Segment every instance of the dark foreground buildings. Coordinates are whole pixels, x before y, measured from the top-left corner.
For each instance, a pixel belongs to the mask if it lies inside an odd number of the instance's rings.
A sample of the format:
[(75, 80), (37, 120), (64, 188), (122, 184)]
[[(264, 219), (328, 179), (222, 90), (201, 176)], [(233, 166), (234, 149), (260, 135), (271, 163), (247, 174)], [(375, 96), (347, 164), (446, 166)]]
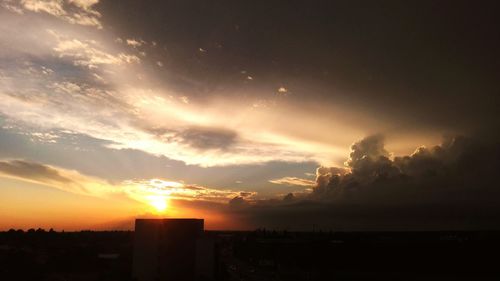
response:
[(155, 280), (210, 280), (211, 276), (218, 281), (318, 281), (333, 280), (348, 281), (391, 281), (410, 280), (417, 281), (440, 280), (500, 280), (500, 272), (497, 255), (500, 251), (500, 231), (444, 231), (422, 232), (295, 232), (267, 230), (248, 231), (203, 231), (203, 221), (178, 220), (143, 221), (143, 229), (138, 229), (137, 240), (133, 231), (104, 231), (61, 232), (38, 230), (11, 230), (0, 233), (0, 281), (128, 281), (141, 280), (137, 270)]
[(188, 281), (214, 280), (215, 264), (215, 257), (214, 244), (213, 240), (204, 235), (204, 219), (137, 219), (135, 223), (134, 256), (133, 254), (133, 278), (138, 281), (150, 281), (165, 280)]

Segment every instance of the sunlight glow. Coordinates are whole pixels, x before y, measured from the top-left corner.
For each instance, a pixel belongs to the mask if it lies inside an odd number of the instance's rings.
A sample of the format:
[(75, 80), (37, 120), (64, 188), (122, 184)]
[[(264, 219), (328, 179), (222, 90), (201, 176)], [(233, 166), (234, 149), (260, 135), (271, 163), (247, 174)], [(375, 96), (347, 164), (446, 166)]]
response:
[(153, 207), (156, 212), (161, 213), (165, 212), (167, 209), (168, 205), (167, 200), (168, 202), (168, 197), (164, 196), (150, 196), (148, 199), (150, 205)]

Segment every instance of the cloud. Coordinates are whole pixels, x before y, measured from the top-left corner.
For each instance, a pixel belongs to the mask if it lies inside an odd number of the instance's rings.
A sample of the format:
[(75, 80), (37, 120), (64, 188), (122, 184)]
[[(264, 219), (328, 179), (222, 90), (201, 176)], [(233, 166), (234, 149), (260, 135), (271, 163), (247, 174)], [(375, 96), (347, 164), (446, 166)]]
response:
[[(37, 13), (46, 13), (55, 17), (63, 20), (72, 24), (76, 24), (86, 26), (92, 26), (101, 29), (102, 25), (99, 19), (102, 15), (100, 13), (93, 9), (93, 6), (98, 3), (98, 0), (69, 0), (65, 1), (61, 0), (21, 0), (20, 5), (8, 4), (9, 10), (22, 11), (21, 9)], [(9, 3), (13, 1), (6, 1)]]
[(65, 191), (77, 194), (91, 196), (101, 197), (118, 192), (110, 184), (103, 180), (83, 175), (76, 171), (61, 168), (39, 163), (15, 159), (17, 160), (6, 160), (0, 161), (0, 176), (12, 178), (28, 182), (44, 185)]
[(24, 161), (25, 160), (12, 160), (10, 161), (0, 161), (0, 173), (5, 175), (14, 177), (19, 178), (29, 178), (27, 179), (43, 182), (53, 182), (65, 184), (73, 182), (68, 178), (61, 175), (58, 170), (46, 165)]
[[(290, 161), (295, 162), (311, 161), (310, 153), (285, 142), (283, 138), (276, 138), (266, 133), (258, 135), (239, 120), (252, 120), (237, 115), (237, 112), (244, 112), (245, 108), (235, 109), (230, 115), (237, 116), (232, 124), (227, 124), (227, 104), (217, 110), (198, 104), (184, 93), (173, 92), (169, 85), (158, 87), (148, 81), (151, 77), (144, 68), (157, 65), (147, 65), (147, 58), (139, 58), (135, 49), (125, 49), (113, 39), (108, 30), (89, 31), (85, 27), (69, 25), (44, 16), (40, 13), (27, 15), (21, 15), (5, 12), (5, 17), (1, 16), (2, 27), (9, 42), (0, 59), (0, 96), (2, 100), (0, 111), (8, 120), (27, 131), (36, 126), (46, 131), (66, 129), (110, 143), (109, 148), (118, 149), (137, 149), (153, 155), (162, 155), (174, 160), (178, 160), (190, 165), (213, 166), (260, 163), (271, 161)], [(18, 29), (21, 21), (24, 30)]]
[(249, 205), (248, 201), (243, 197), (241, 196), (236, 196), (231, 199), (230, 199), (228, 203), (231, 209), (232, 208), (241, 208)]
[(92, 6), (93, 6), (99, 2), (99, 0), (69, 0), (69, 3), (72, 3), (77, 6), (83, 9), (88, 11), (91, 10)]
[(179, 138), (180, 142), (188, 145), (194, 148), (202, 150), (213, 149), (227, 149), (236, 142), (237, 136), (236, 132), (230, 130), (218, 128), (197, 127), (193, 127), (183, 131), (176, 135), (176, 138)]
[[(109, 197), (119, 194), (147, 205), (158, 198), (166, 198), (175, 201), (175, 205), (186, 207), (199, 212), (209, 212), (225, 218), (226, 222), (233, 222), (237, 227), (245, 229), (259, 227), (299, 229), (311, 229), (313, 223), (316, 228), (358, 230), (391, 229), (397, 230), (420, 229), (471, 229), (495, 227), (500, 210), (500, 186), (496, 174), (500, 152), (499, 143), (485, 142), (472, 138), (459, 137), (446, 140), (440, 145), (429, 148), (420, 147), (411, 155), (386, 158), (391, 153), (375, 154), (373, 149), (360, 148), (358, 144), (352, 146), (352, 154), (359, 155), (358, 160), (354, 161), (355, 157), (350, 157), (346, 163), (358, 163), (343, 167), (318, 167), (315, 187), (311, 191), (286, 194), (280, 198), (259, 199), (255, 193), (228, 189), (224, 190), (158, 178), (128, 180), (112, 183), (74, 171), (24, 160), (0, 160), (0, 173), (4, 176), (42, 184), (70, 192), (90, 196)], [(373, 156), (370, 161), (361, 159), (369, 159), (368, 154)], [(364, 149), (364, 155), (356, 149)], [(375, 143), (380, 144), (381, 138)]]
[(116, 55), (111, 54), (103, 50), (99, 46), (97, 42), (93, 40), (83, 40), (85, 41), (67, 37), (52, 30), (48, 30), (49, 33), (57, 39), (57, 43), (53, 50), (57, 52), (60, 58), (70, 58), (76, 66), (85, 66), (91, 69), (97, 68), (101, 65), (104, 65), (136, 63), (140, 62), (140, 59), (134, 55), (124, 53), (120, 53)]
[(40, 184), (76, 194), (90, 196), (105, 198), (109, 198), (119, 195), (123, 195), (138, 202), (148, 205), (153, 200), (172, 200), (206, 202), (225, 204), (232, 198), (238, 197), (245, 198), (249, 198), (255, 195), (255, 192), (216, 189), (202, 186), (182, 183), (159, 178), (147, 179), (135, 179), (112, 183), (99, 178), (82, 174), (76, 171), (39, 163), (22, 160), (4, 160), (0, 162), (0, 176), (12, 178), (23, 181)]
[[(419, 147), (412, 155), (395, 157), (391, 159), (384, 147), (383, 139), (379, 136), (372, 136), (352, 145), (350, 156), (346, 164), (349, 172), (341, 174), (325, 173), (323, 168), (319, 168), (317, 172), (317, 185), (313, 193), (317, 198), (336, 201), (351, 200), (373, 204), (435, 203), (442, 201), (446, 203), (463, 200), (478, 203), (477, 198), (487, 193), (495, 193), (500, 192), (495, 185), (499, 181), (493, 176), (492, 169), (498, 164), (495, 158), (500, 152), (500, 147), (498, 143), (488, 143), (476, 138), (458, 137), (447, 139), (440, 145), (431, 148)], [(472, 197), (467, 198), (468, 192)]]
[(309, 229), (312, 224), (326, 228), (363, 229), (451, 229), (486, 228), (495, 227), (495, 219), (500, 213), (500, 181), (496, 175), (500, 160), (500, 143), (492, 140), (485, 140), (475, 137), (458, 137), (446, 139), (442, 144), (430, 148), (420, 147), (411, 155), (394, 157), (384, 148), (384, 138), (379, 135), (368, 137), (352, 145), (350, 154), (345, 167), (318, 167), (315, 186), (311, 192), (286, 196), (287, 200), (264, 200), (246, 201), (246, 208), (239, 208), (235, 215), (255, 227), (284, 227), (298, 229)]
[(145, 41), (141, 40), (130, 39), (126, 39), (126, 44), (135, 48), (139, 47), (146, 43)]
[[(189, 89), (177, 87), (176, 81), (165, 82), (165, 78), (179, 72), (166, 63), (159, 70), (156, 61), (165, 61), (164, 48), (153, 48), (150, 43), (145, 43), (136, 38), (148, 52), (148, 57), (140, 57), (137, 48), (128, 48), (114, 38), (135, 38), (129, 34), (115, 34), (113, 29), (94, 30), (80, 25), (72, 25), (55, 17), (47, 15), (68, 13), (71, 9), (78, 9), (83, 13), (103, 7), (106, 3), (97, 5), (95, 1), (46, 1), (46, 6), (38, 6), (32, 1), (26, 4), (35, 11), (28, 10), (21, 5), (23, 15), (2, 10), (2, 31), (9, 44), (5, 46), (0, 65), (0, 112), (8, 117), (9, 121), (25, 128), (39, 127), (43, 130), (66, 129), (110, 143), (109, 148), (140, 150), (156, 156), (160, 155), (192, 165), (198, 165), (203, 167), (254, 164), (260, 164), (272, 161), (303, 163), (335, 158), (329, 156), (340, 153), (333, 148), (319, 158), (315, 152), (323, 147), (306, 135), (290, 137), (305, 128), (316, 131), (313, 120), (305, 121), (302, 114), (296, 118), (302, 120), (288, 120), (296, 110), (281, 110), (277, 108), (252, 108), (253, 98), (225, 98), (226, 93), (221, 93), (220, 100), (215, 93), (207, 92), (205, 103)], [(187, 82), (203, 86), (198, 79)], [(152, 73), (160, 72), (167, 75), (156, 77)], [(288, 122), (280, 121), (285, 115)], [(291, 128), (282, 132), (283, 126)], [(158, 133), (158, 128), (167, 133)]]
[(143, 201), (150, 196), (163, 196), (166, 198), (175, 200), (198, 201), (204, 201), (222, 203), (228, 202), (228, 200), (236, 196), (240, 196), (241, 191), (225, 190), (215, 189), (196, 185), (192, 185), (160, 179), (152, 179), (148, 180), (131, 180), (123, 181), (120, 185), (120, 189), (124, 191), (130, 197), (139, 201)]
[(286, 194), (283, 198), (284, 201), (291, 201), (295, 200), (295, 195), (293, 193), (290, 193)]
[(351, 152), (348, 160), (345, 164), (350, 167), (354, 167), (360, 162), (364, 161), (365, 159), (374, 160), (381, 157), (388, 157), (389, 153), (385, 150), (384, 145), (384, 137), (381, 135), (374, 135), (365, 138), (355, 143), (351, 147)]
[(311, 180), (295, 177), (282, 177), (284, 178), (280, 178), (271, 180), (268, 181), (275, 184), (286, 185), (306, 186), (307, 187), (313, 186), (317, 183), (316, 182)]
[(61, 16), (65, 14), (67, 14), (66, 13), (63, 8), (63, 1), (61, 0), (37, 1), (39, 0), (22, 0), (21, 3), (25, 9), (36, 12), (45, 12), (55, 16)]

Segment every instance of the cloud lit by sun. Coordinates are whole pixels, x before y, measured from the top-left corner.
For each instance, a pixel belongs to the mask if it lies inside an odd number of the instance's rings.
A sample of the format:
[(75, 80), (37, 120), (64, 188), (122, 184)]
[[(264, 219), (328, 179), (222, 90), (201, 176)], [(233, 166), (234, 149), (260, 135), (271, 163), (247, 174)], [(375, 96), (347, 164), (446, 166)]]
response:
[(151, 195), (145, 195), (146, 201), (153, 209), (154, 213), (164, 213), (167, 211), (170, 195), (175, 189), (183, 188), (183, 184), (181, 183), (170, 181), (166, 181), (158, 179), (151, 179), (148, 183), (149, 188), (146, 187), (149, 193), (154, 193)]
[(130, 198), (143, 204), (147, 210), (157, 215), (163, 215), (167, 213), (171, 215), (179, 211), (177, 201), (197, 201), (226, 203), (231, 199), (240, 195), (243, 191), (223, 190), (219, 190), (201, 186), (191, 185), (179, 182), (171, 181), (155, 178), (156, 179), (130, 180), (120, 183), (120, 189)]

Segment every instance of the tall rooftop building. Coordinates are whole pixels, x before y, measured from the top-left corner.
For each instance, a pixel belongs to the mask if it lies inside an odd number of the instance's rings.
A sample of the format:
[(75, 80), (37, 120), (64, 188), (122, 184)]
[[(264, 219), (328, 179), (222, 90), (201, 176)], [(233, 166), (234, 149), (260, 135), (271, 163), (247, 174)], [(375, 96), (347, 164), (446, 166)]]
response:
[(204, 237), (204, 219), (137, 219), (135, 223), (135, 236), (133, 266), (133, 277), (138, 281), (152, 281), (171, 280), (180, 281), (213, 280), (214, 270), (214, 248), (213, 241)]

